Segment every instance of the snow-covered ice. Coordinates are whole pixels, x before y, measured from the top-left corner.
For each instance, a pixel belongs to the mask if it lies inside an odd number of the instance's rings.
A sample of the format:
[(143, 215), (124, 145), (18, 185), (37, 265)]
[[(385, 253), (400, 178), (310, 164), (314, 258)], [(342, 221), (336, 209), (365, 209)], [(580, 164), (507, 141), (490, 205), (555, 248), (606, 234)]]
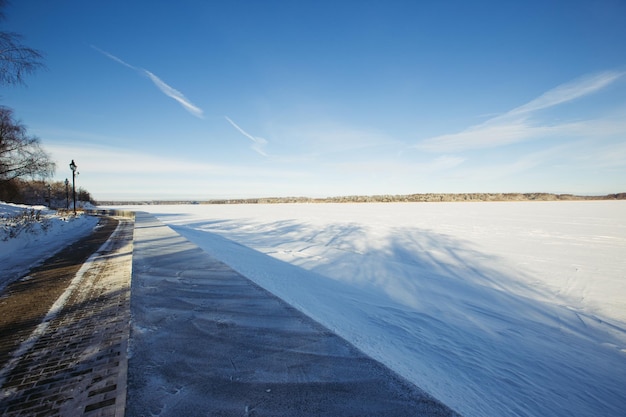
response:
[[(626, 401), (626, 201), (565, 202), (224, 205), (188, 205), (131, 207), (152, 213), (194, 243), (335, 332), (465, 416), (622, 416)], [(94, 228), (98, 219), (88, 216), (68, 220), (36, 206), (50, 219), (46, 230), (20, 234), (16, 239), (0, 240), (0, 288), (33, 265)], [(0, 215), (12, 215), (28, 207), (0, 203)]]
[(186, 205), (130, 207), (152, 213), (197, 245), (338, 334), (465, 416), (622, 416), (626, 406), (626, 201), (562, 202), (224, 205)]

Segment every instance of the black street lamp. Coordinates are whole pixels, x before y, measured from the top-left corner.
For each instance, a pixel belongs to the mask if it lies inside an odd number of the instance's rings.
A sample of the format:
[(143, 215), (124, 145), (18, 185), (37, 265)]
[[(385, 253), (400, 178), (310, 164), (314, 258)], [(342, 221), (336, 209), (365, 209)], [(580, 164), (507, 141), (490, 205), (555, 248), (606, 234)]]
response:
[(74, 215), (76, 215), (76, 196), (75, 183), (75, 179), (77, 166), (74, 161), (75, 160), (72, 160), (69, 166), (72, 171), (73, 178), (72, 182), (73, 196), (73, 205)]

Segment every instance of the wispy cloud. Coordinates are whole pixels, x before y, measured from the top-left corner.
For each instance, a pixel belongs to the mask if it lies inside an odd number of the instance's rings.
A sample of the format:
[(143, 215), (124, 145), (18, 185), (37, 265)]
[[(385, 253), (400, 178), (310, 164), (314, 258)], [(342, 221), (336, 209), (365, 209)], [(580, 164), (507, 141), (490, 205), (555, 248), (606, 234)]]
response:
[(195, 116), (201, 118), (203, 117), (203, 111), (199, 108), (191, 103), (182, 93), (168, 85), (164, 82), (158, 77), (149, 71), (143, 70), (144, 72), (155, 85), (166, 95), (180, 103), (185, 109)]
[(596, 92), (610, 85), (623, 76), (624, 72), (608, 71), (584, 77), (562, 85), (548, 91), (527, 103), (478, 125), (472, 126), (461, 132), (437, 136), (425, 140), (414, 146), (421, 150), (439, 152), (451, 152), (482, 148), (495, 147), (543, 137), (565, 134), (571, 134), (580, 135), (585, 129), (582, 123), (564, 123), (549, 125), (533, 122), (532, 118), (536, 112), (578, 99)]
[(123, 146), (96, 145), (78, 140), (72, 141), (51, 143), (45, 147), (52, 155), (53, 160), (63, 163), (69, 173), (67, 165), (73, 158), (81, 169), (84, 181), (88, 177), (94, 181), (102, 177), (124, 177), (130, 175), (142, 174), (163, 177), (176, 174), (188, 179), (195, 177), (220, 177), (237, 178), (243, 181), (250, 178), (273, 178), (282, 179), (286, 177), (297, 177), (303, 175), (298, 169), (288, 169), (264, 166), (252, 166), (238, 162), (225, 161), (218, 163), (213, 163), (161, 155), (140, 150), (133, 150)]
[(121, 59), (97, 47), (93, 45), (91, 45), (92, 48), (108, 58), (114, 61), (131, 69), (138, 71), (140, 71), (140, 69), (131, 65), (127, 63)]
[[(225, 160), (218, 163), (206, 162), (201, 156), (195, 159), (153, 153), (148, 149), (134, 150), (124, 146), (94, 145), (76, 137), (73, 141), (51, 143), (46, 146), (52, 157), (59, 165), (66, 167), (57, 172), (56, 180), (62, 181), (70, 171), (67, 164), (74, 158), (81, 173), (78, 179), (80, 185), (89, 189), (100, 199), (130, 199), (202, 199), (232, 197), (236, 198), (259, 197), (259, 190), (266, 190), (274, 184), (283, 185), (285, 178), (300, 179), (293, 184), (299, 184), (307, 177), (307, 173), (300, 169), (287, 169), (275, 166), (257, 165)], [(117, 142), (115, 137), (109, 142)]]
[(464, 174), (468, 180), (480, 183), (486, 183), (514, 177), (525, 172), (532, 172), (542, 165), (562, 159), (568, 154), (570, 145), (558, 145), (555, 146), (516, 156), (510, 160), (504, 161), (498, 161), (494, 163), (482, 163), (473, 167), (466, 169)]
[(115, 147), (82, 143), (78, 147), (76, 142), (51, 143), (48, 148), (57, 161), (64, 161), (71, 158), (75, 159), (77, 163), (92, 174), (103, 175), (117, 175), (121, 173), (128, 175), (140, 173), (149, 174), (165, 174), (180, 173), (189, 175), (208, 174), (214, 175), (224, 170), (224, 166), (213, 164), (192, 162), (185, 160), (151, 154), (127, 149), (123, 151)]
[(419, 162), (402, 160), (397, 158), (388, 158), (377, 156), (375, 159), (348, 161), (341, 160), (337, 161), (326, 162), (325, 165), (332, 168), (343, 175), (354, 175), (354, 174), (366, 176), (372, 174), (381, 174), (387, 176), (392, 176), (413, 177), (417, 175), (430, 175), (451, 170), (463, 164), (466, 159), (458, 156), (442, 155), (433, 159)]
[(256, 137), (248, 133), (227, 116), (223, 117), (237, 130), (242, 134), (252, 141), (253, 143), (252, 147), (255, 151), (263, 156), (267, 156), (267, 154), (263, 148), (267, 145), (268, 141), (265, 139), (260, 137)]
[(145, 69), (131, 65), (119, 58), (95, 46), (91, 45), (92, 48), (108, 58), (118, 63), (136, 71), (143, 75), (147, 76), (165, 95), (173, 99), (183, 106), (186, 110), (196, 117), (203, 118), (203, 111), (189, 100), (179, 91), (168, 85), (157, 76), (151, 72)]
[(553, 89), (548, 91), (537, 98), (509, 112), (509, 116), (527, 113), (547, 108), (571, 101), (584, 96), (594, 93), (616, 81), (619, 78), (624, 75), (625, 72), (609, 71), (599, 73), (590, 75), (559, 86)]
[[(93, 45), (91, 45), (92, 48), (111, 60), (136, 71), (150, 79), (153, 83), (162, 93), (176, 101), (188, 111), (196, 117), (203, 118), (203, 110), (196, 106), (179, 91), (166, 83), (160, 78), (152, 72), (142, 68), (134, 66), (128, 63), (116, 56)], [(264, 149), (268, 142), (266, 139), (254, 136), (248, 133), (227, 116), (224, 118), (236, 129), (242, 134), (253, 142), (252, 148), (261, 155), (268, 156)]]
[(595, 143), (585, 143), (582, 151), (578, 152), (576, 156), (571, 159), (571, 163), (578, 169), (582, 166), (596, 170), (607, 170), (611, 171), (618, 170), (622, 172), (626, 171), (626, 166), (624, 161), (626, 161), (626, 142), (620, 141), (621, 142), (604, 144), (599, 145)]

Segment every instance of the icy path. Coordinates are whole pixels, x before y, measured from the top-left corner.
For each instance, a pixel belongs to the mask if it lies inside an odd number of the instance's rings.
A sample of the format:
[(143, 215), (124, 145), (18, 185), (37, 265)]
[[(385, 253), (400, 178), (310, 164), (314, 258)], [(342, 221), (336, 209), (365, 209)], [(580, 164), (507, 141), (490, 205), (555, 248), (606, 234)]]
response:
[(621, 416), (626, 408), (626, 283), (623, 276), (626, 270), (626, 204), (622, 202), (378, 204), (330, 205), (144, 206), (199, 246), (334, 331), (466, 416)]
[(349, 416), (411, 416), (452, 417), (456, 414), (330, 332), (200, 249), (148, 214), (137, 213), (133, 259), (132, 310), (127, 416), (249, 416)]

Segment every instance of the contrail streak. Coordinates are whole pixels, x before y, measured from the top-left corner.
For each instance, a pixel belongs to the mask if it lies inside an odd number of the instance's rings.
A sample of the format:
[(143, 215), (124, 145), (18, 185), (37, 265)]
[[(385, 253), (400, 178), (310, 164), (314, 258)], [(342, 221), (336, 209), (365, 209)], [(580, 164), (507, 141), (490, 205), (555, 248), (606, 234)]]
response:
[(248, 133), (239, 126), (232, 120), (228, 116), (224, 116), (227, 121), (236, 129), (242, 134), (248, 138), (254, 143), (252, 147), (256, 152), (264, 156), (268, 156), (262, 148), (268, 143), (266, 139), (258, 137), (253, 136)]
[(197, 117), (201, 118), (203, 117), (203, 113), (201, 109), (194, 105), (181, 93), (177, 90), (168, 85), (164, 82), (158, 77), (149, 71), (143, 70), (144, 72), (155, 85), (166, 95), (180, 103), (186, 110)]
[(162, 93), (178, 102), (180, 104), (189, 112), (193, 115), (199, 118), (203, 118), (203, 111), (189, 100), (179, 91), (168, 85), (157, 76), (151, 72), (145, 69), (137, 67), (127, 63), (121, 59), (93, 45), (91, 47), (108, 58), (128, 68), (132, 69), (149, 78)]

